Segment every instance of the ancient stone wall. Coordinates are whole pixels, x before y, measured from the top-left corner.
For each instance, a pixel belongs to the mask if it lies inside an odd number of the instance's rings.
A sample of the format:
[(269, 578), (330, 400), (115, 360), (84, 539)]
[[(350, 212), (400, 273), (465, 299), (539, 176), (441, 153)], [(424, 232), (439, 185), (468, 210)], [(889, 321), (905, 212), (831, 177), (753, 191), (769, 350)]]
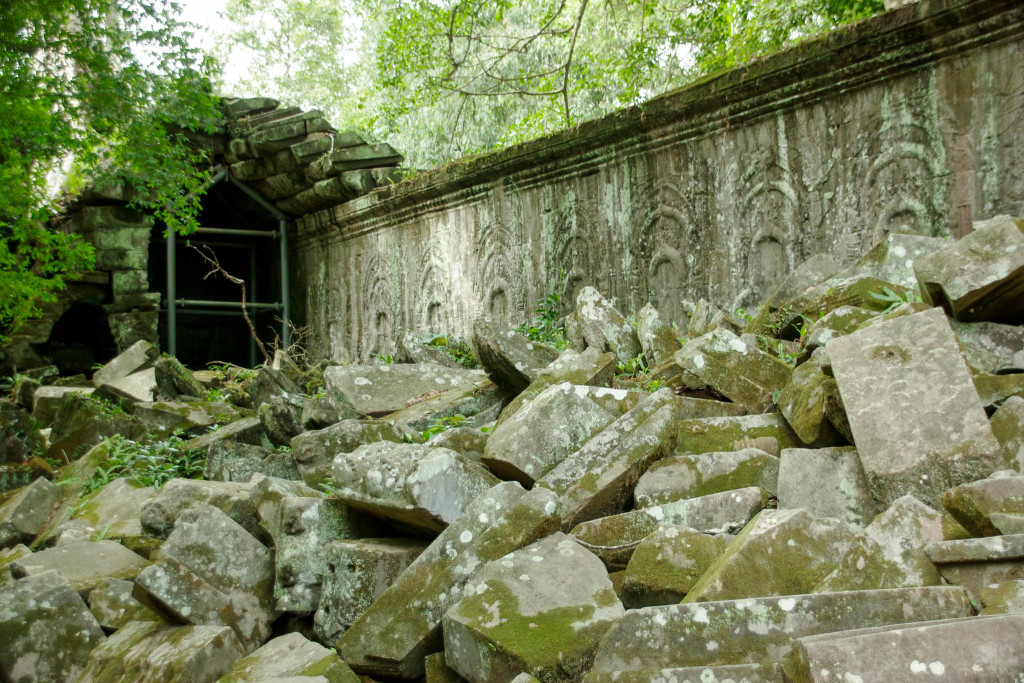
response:
[(313, 351), (335, 359), (393, 353), (406, 330), (465, 334), (474, 317), (485, 313), (513, 325), (528, 318), (536, 301), (557, 285), (568, 298), (582, 285), (593, 284), (627, 311), (652, 300), (667, 317), (682, 318), (681, 300), (704, 297), (721, 306), (755, 305), (782, 276), (812, 254), (824, 252), (848, 264), (890, 231), (959, 237), (976, 220), (1004, 213), (1024, 216), (1024, 6), (1015, 0), (933, 0), (907, 6), (633, 108), (532, 143), (456, 163), (298, 220), (297, 274)]

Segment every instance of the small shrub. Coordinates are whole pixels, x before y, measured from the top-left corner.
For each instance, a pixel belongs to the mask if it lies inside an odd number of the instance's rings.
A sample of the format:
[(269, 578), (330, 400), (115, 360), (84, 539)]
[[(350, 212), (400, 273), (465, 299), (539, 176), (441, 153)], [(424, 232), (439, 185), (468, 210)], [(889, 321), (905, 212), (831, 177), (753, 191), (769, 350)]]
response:
[(87, 492), (95, 491), (115, 479), (129, 477), (143, 485), (159, 488), (172, 478), (184, 478), (201, 479), (205, 466), (206, 454), (203, 449), (193, 449), (185, 447), (185, 441), (176, 433), (164, 440), (146, 444), (141, 444), (118, 435), (105, 439), (104, 444), (108, 455), (106, 465), (99, 467), (86, 485)]

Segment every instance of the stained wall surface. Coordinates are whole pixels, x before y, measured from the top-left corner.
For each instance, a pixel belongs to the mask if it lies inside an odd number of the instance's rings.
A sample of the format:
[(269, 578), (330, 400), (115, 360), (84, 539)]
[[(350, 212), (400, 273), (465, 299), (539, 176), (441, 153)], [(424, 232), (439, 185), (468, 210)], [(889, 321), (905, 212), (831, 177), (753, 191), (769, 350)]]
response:
[(406, 329), (465, 335), (475, 316), (488, 315), (514, 325), (530, 318), (535, 302), (557, 286), (568, 301), (582, 285), (593, 284), (628, 313), (650, 300), (669, 318), (682, 319), (682, 299), (706, 298), (723, 307), (756, 305), (784, 275), (812, 254), (823, 252), (848, 265), (891, 231), (958, 237), (975, 221), (1002, 213), (1024, 215), (1024, 6), (1016, 0), (926, 0), (877, 17), (753, 64), (543, 140), (456, 163), (298, 221), (296, 289), (301, 295), (311, 351), (335, 360), (393, 353)]

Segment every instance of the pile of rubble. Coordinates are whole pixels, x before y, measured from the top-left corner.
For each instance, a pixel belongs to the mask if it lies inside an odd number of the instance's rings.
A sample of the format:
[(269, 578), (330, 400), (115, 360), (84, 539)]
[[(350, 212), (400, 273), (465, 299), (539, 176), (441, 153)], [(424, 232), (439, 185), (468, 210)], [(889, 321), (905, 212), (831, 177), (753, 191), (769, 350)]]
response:
[(898, 681), (930, 676), (958, 681), (1010, 681), (1024, 677), (1024, 299), (1024, 221), (999, 216), (958, 241), (893, 234), (850, 269), (817, 256), (792, 272), (756, 315), (724, 312), (704, 301), (691, 305), (685, 331), (663, 321), (650, 305), (628, 320), (593, 288), (583, 288), (566, 320), (567, 347), (561, 351), (479, 320), (469, 344), (484, 370), (466, 369), (438, 344), (407, 337), (409, 363), (330, 367), (304, 372), (283, 353), (258, 371), (190, 371), (141, 342), (82, 382), (29, 372), (0, 410), (6, 489), (0, 511), (0, 671), (3, 680), (362, 681), (404, 679), (434, 681)]

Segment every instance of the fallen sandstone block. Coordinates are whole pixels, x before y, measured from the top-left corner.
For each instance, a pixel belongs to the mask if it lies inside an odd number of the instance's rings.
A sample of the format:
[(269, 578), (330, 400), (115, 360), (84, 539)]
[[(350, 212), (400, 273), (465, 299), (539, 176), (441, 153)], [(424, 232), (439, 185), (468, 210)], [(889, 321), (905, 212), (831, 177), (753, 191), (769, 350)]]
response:
[(509, 679), (525, 671), (542, 680), (578, 680), (588, 669), (599, 642), (610, 626), (624, 614), (624, 610), (599, 559), (561, 533), (556, 533), (484, 565), (444, 616), (443, 625), (446, 661), (451, 668), (468, 680), (480, 683)]

